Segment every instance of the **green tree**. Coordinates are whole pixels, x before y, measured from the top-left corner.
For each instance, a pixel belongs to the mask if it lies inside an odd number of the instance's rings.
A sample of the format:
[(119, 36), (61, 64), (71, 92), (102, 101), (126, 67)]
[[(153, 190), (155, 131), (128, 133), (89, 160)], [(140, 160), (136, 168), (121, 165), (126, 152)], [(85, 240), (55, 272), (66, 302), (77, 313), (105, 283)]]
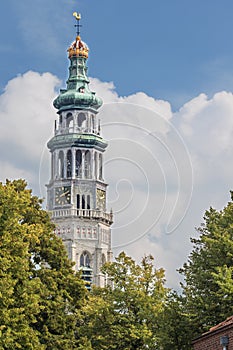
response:
[(41, 350), (70, 349), (78, 349), (78, 341), (76, 324), (79, 311), (86, 292), (80, 277), (74, 274), (71, 263), (68, 259), (62, 241), (53, 234), (54, 226), (51, 222), (48, 213), (41, 208), (41, 200), (31, 194), (30, 190), (26, 189), (26, 184), (22, 179), (11, 182), (7, 180), (6, 185), (0, 184), (0, 303), (1, 307), (0, 320), (0, 349), (7, 349)]
[(198, 230), (200, 234), (199, 238), (192, 240), (194, 247), (190, 255), (187, 263), (185, 263), (180, 271), (184, 276), (183, 291), (186, 302), (186, 308), (192, 321), (193, 337), (207, 330), (212, 326), (222, 321), (227, 317), (233, 314), (233, 220), (233, 204), (232, 199), (223, 210), (219, 211), (212, 208), (205, 213), (204, 222)]
[(159, 349), (166, 350), (171, 350), (169, 349), (178, 350), (188, 350), (192, 349), (191, 345), (192, 337), (192, 325), (189, 313), (187, 313), (185, 300), (183, 296), (178, 294), (174, 291), (171, 291), (168, 296), (167, 300), (164, 306), (163, 312), (160, 317), (159, 328), (160, 339), (159, 344), (160, 345)]
[(88, 335), (93, 349), (97, 350), (112, 349), (125, 350), (138, 349), (155, 349), (159, 339), (159, 318), (163, 309), (163, 304), (165, 300), (167, 291), (164, 285), (164, 273), (163, 269), (155, 269), (153, 265), (153, 258), (149, 256), (142, 259), (141, 264), (137, 264), (133, 259), (123, 252), (120, 253), (115, 262), (105, 264), (103, 271), (109, 282), (108, 288), (95, 288), (89, 297), (88, 302), (82, 311), (84, 312), (83, 325), (80, 325), (80, 331), (83, 336)]

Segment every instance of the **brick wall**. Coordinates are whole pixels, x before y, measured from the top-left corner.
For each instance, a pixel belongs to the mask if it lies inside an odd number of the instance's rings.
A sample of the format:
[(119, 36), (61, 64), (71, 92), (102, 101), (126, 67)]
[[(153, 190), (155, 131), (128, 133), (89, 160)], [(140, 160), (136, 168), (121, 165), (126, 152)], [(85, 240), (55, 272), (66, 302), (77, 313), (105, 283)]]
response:
[(193, 341), (193, 349), (196, 350), (221, 350), (224, 348), (223, 347), (220, 343), (220, 337), (224, 336), (228, 336), (229, 340), (229, 344), (228, 345), (227, 350), (233, 350), (233, 324), (227, 326), (217, 330), (210, 332), (207, 333), (203, 335), (199, 338)]

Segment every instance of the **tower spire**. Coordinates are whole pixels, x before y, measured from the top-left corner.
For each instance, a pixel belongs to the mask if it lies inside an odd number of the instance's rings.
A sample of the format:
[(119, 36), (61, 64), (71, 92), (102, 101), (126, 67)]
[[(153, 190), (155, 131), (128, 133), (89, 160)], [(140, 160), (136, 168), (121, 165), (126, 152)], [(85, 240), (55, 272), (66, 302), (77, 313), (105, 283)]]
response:
[(80, 23), (81, 18), (81, 14), (76, 12), (74, 12), (73, 15), (76, 19), (76, 24), (74, 25), (76, 28), (76, 32), (77, 36), (80, 36), (80, 27), (82, 27), (82, 25)]
[(111, 227), (113, 220), (113, 214), (107, 211), (106, 203), (107, 187), (103, 177), (104, 153), (107, 147), (107, 143), (100, 134), (100, 124), (97, 117), (98, 111), (102, 104), (102, 100), (89, 88), (89, 81), (87, 71), (87, 62), (89, 50), (87, 45), (80, 37), (80, 24), (81, 14), (74, 12), (73, 15), (77, 21), (77, 36), (68, 49), (68, 56), (70, 61), (69, 72), (66, 89), (61, 89), (59, 95), (54, 101), (54, 106), (58, 111), (58, 118), (55, 124), (54, 135), (48, 143), (48, 147), (51, 153), (51, 178), (47, 186), (48, 194), (47, 208), (52, 214), (52, 218), (56, 226), (55, 232), (62, 238), (70, 259), (74, 261), (76, 270), (82, 270), (82, 275), (89, 289), (91, 283), (101, 286), (105, 286), (105, 278), (101, 271), (101, 266), (107, 261), (112, 261), (111, 240)]

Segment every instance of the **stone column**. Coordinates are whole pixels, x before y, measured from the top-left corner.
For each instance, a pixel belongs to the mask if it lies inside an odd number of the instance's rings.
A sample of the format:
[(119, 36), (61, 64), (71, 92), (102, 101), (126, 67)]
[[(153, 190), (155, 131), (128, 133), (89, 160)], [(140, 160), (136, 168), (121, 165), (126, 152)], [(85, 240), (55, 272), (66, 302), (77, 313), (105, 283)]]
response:
[(81, 178), (84, 179), (85, 169), (85, 151), (82, 151), (82, 174)]
[(55, 152), (52, 152), (51, 155), (51, 178), (53, 181), (54, 177), (54, 164)]
[(73, 114), (73, 126), (74, 128), (73, 132), (76, 133), (77, 131), (77, 114), (76, 110)]
[(58, 177), (59, 175), (58, 170), (59, 166), (58, 162), (59, 162), (58, 156), (58, 152), (56, 149), (54, 152), (54, 168), (53, 175), (54, 175), (53, 179), (59, 178)]

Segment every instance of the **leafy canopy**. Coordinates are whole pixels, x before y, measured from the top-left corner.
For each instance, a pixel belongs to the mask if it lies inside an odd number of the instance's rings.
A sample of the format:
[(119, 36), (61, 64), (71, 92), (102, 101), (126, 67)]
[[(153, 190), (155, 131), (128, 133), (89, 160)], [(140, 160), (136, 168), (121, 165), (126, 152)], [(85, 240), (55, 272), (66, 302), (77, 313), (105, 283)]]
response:
[(22, 180), (7, 181), (5, 185), (0, 182), (0, 303), (1, 307), (0, 320), (0, 349), (9, 349), (39, 350), (48, 349), (76, 349), (77, 329), (76, 330), (77, 314), (86, 293), (83, 283), (79, 276), (75, 275), (71, 263), (68, 259), (62, 241), (53, 234), (54, 226), (51, 222), (48, 213), (41, 208), (41, 200), (31, 194), (30, 190), (26, 188), (26, 182)]
[(139, 349), (154, 349), (159, 339), (158, 328), (159, 321), (167, 291), (164, 285), (164, 269), (154, 269), (152, 256), (144, 257), (139, 265), (132, 259), (123, 252), (120, 253), (115, 262), (105, 264), (102, 272), (108, 277), (109, 285), (105, 288), (95, 288), (90, 295), (88, 302), (82, 310), (84, 314), (83, 324), (80, 324), (80, 334), (88, 335), (92, 348), (96, 350), (113, 349), (124, 350)]
[(219, 211), (212, 208), (205, 212), (204, 222), (198, 230), (200, 235), (198, 239), (192, 239), (194, 246), (188, 260), (179, 271), (184, 275), (185, 281), (183, 285), (183, 291), (186, 301), (186, 307), (192, 319), (192, 324), (195, 335), (199, 335), (204, 331), (208, 330), (212, 326), (217, 324), (222, 321), (227, 317), (233, 314), (233, 203), (232, 199), (223, 210)]

